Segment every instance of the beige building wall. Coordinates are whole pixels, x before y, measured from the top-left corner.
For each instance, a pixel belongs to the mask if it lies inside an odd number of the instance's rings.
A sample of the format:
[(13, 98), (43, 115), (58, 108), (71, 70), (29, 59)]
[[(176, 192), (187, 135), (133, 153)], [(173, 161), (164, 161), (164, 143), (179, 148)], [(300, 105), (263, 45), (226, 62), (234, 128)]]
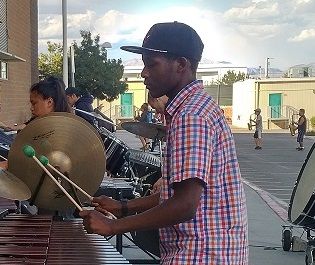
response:
[[(144, 102), (148, 102), (148, 92), (146, 89), (142, 79), (138, 78), (130, 78), (126, 80), (129, 89), (125, 92), (127, 93), (131, 93), (132, 94), (133, 102), (133, 107), (134, 105), (136, 110), (139, 109)], [(103, 113), (115, 121), (119, 117), (118, 112), (116, 114), (116, 111), (120, 108), (121, 104), (121, 96), (120, 94), (119, 98), (110, 103), (106, 101), (105, 100), (101, 101), (96, 100), (94, 103), (94, 107), (95, 107), (101, 104), (104, 106), (102, 110)]]
[(0, 101), (1, 105), (0, 120), (8, 124), (25, 122), (31, 115), (29, 108), (29, 91), (31, 84), (38, 80), (38, 69), (37, 65), (38, 51), (38, 39), (37, 35), (38, 29), (37, 0), (7, 0), (7, 18), (8, 40), (8, 52), (25, 59), (25, 62), (8, 62), (8, 79), (0, 79)]
[(315, 115), (315, 78), (300, 78), (298, 79), (286, 79), (278, 80), (262, 81), (258, 82), (259, 88), (259, 103), (260, 107), (264, 107), (269, 106), (269, 94), (281, 93), (282, 106), (287, 106), (292, 107), (296, 109), (304, 108), (306, 111), (306, 117), (310, 118)]
[(315, 115), (315, 78), (298, 78), (294, 79), (290, 78), (283, 78), (281, 79), (274, 79), (256, 80), (250, 79), (242, 82), (238, 82), (233, 85), (233, 109), (232, 124), (242, 128), (247, 128), (247, 122), (249, 122), (249, 118), (255, 108), (259, 107), (262, 111), (263, 125), (266, 130), (268, 128), (273, 129), (279, 128), (275, 122), (271, 122), (271, 114), (269, 98), (271, 94), (281, 94), (281, 116), (279, 119), (280, 124), (282, 119), (285, 125), (285, 119), (290, 121), (292, 117), (292, 111), (296, 110), (296, 114), (300, 108), (304, 108), (306, 111), (306, 117), (309, 119)]

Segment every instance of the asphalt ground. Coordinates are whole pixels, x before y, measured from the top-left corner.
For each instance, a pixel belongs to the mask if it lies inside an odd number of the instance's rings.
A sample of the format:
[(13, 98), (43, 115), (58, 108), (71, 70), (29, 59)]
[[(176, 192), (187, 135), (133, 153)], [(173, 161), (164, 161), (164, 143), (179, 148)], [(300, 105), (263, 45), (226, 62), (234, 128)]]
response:
[(246, 180), (271, 194), (283, 207), (287, 210), (295, 183), (298, 175), (307, 155), (308, 152), (313, 143), (315, 138), (307, 137), (304, 140), (305, 149), (302, 151), (298, 151), (295, 149), (297, 146), (296, 137), (292, 137), (289, 133), (267, 133), (263, 134), (263, 149), (259, 150), (255, 150), (252, 134), (244, 133), (234, 133), (234, 135), (237, 151), (238, 158), (241, 170), (242, 177)]

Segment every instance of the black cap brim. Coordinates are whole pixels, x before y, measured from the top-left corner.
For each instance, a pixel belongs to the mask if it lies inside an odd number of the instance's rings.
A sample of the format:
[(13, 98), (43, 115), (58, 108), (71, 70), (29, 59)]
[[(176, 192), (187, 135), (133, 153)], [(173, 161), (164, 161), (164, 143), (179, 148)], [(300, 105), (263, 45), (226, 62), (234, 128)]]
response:
[(134, 53), (141, 54), (143, 53), (145, 49), (143, 47), (135, 46), (121, 46), (120, 49), (130, 52)]
[(151, 49), (152, 48), (148, 48), (137, 46), (121, 46), (120, 49), (130, 52), (139, 54), (152, 53), (167, 53), (167, 51)]

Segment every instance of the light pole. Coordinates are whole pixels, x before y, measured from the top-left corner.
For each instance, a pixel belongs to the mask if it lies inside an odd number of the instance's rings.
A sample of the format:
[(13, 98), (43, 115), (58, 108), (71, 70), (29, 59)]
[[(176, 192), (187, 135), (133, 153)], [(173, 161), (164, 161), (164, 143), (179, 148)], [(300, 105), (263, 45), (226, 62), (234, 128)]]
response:
[(71, 68), (70, 66), (71, 80), (71, 86), (74, 87), (75, 87), (75, 64), (74, 51), (74, 47), (72, 44), (70, 47), (70, 64)]
[(100, 45), (98, 46), (101, 48), (105, 48), (106, 60), (107, 58), (107, 50), (108, 48), (112, 48), (112, 46), (110, 42), (105, 42)]
[(68, 65), (67, 46), (67, 0), (62, 0), (62, 15), (63, 33), (63, 80), (64, 82), (66, 87), (68, 87)]
[[(106, 61), (107, 59), (107, 50), (108, 48), (112, 48), (112, 46), (110, 42), (105, 42), (100, 45), (99, 46), (100, 48), (104, 48), (105, 49)], [(112, 114), (112, 101), (109, 101), (110, 108), (109, 109), (109, 117), (111, 120)], [(99, 102), (98, 100), (98, 104), (99, 106)]]

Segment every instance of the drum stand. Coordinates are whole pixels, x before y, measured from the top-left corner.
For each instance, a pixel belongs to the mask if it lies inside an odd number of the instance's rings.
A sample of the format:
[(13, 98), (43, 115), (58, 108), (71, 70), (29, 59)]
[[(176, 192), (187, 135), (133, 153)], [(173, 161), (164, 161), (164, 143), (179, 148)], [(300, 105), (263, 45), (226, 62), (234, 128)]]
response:
[[(127, 238), (130, 241), (139, 248), (151, 258), (152, 259), (129, 259), (128, 261), (132, 263), (133, 264), (159, 264), (161, 260), (148, 251), (137, 245), (136, 243), (128, 234), (124, 233), (125, 234), (118, 234), (113, 236), (107, 237), (105, 238), (108, 240), (114, 237), (116, 237), (116, 248), (119, 253), (122, 254), (123, 250), (123, 237)], [(119, 200), (123, 199), (122, 192), (117, 191), (117, 198), (112, 198), (118, 200)], [(132, 172), (131, 170), (132, 174), (134, 174), (133, 170)]]
[[(311, 231), (315, 231), (313, 229), (306, 227), (297, 226), (291, 225), (283, 225), (282, 236), (282, 246), (284, 251), (289, 251), (292, 247), (292, 251), (305, 251), (305, 264), (308, 265), (315, 265), (315, 237), (311, 235)], [(301, 228), (303, 228), (306, 232), (307, 243), (302, 238), (295, 236), (292, 237), (292, 231), (294, 227)], [(314, 217), (310, 217), (314, 219), (315, 219)]]

